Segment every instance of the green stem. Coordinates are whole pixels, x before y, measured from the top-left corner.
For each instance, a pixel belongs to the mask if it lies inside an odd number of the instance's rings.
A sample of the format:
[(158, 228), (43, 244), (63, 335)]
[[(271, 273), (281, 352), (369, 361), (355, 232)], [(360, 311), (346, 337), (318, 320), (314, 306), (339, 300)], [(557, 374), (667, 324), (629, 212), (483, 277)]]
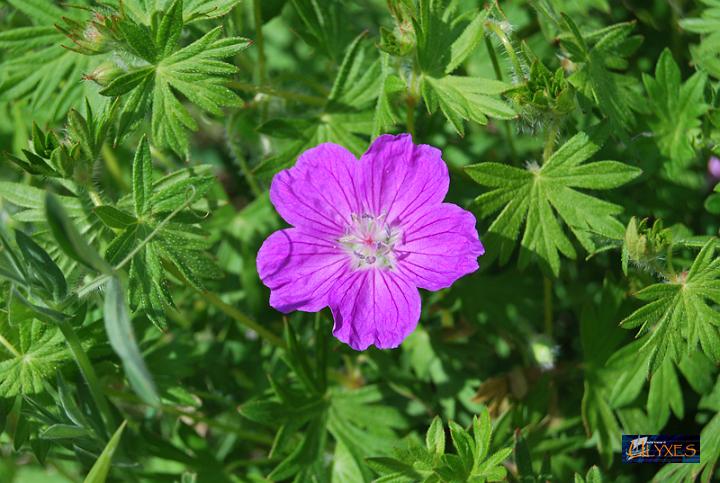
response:
[[(230, 424), (221, 421), (216, 418), (212, 418), (196, 412), (187, 412), (179, 409), (172, 405), (162, 404), (159, 407), (160, 411), (180, 417), (184, 417), (189, 419), (196, 423), (201, 423), (206, 424), (210, 427), (228, 433), (232, 433), (245, 440), (267, 445), (272, 445), (273, 439), (267, 435), (246, 430)], [(133, 394), (123, 391), (112, 391), (113, 398), (129, 403), (145, 406), (145, 403)]]
[(417, 79), (415, 67), (414, 66), (408, 82), (409, 90), (406, 99), (407, 108), (406, 115), (406, 128), (413, 138), (415, 137), (415, 113), (418, 100), (418, 94), (416, 86)]
[(485, 23), (486, 27), (492, 31), (499, 39), (503, 45), (511, 60), (513, 66), (519, 79), (524, 79), (525, 75), (524, 71), (515, 50), (505, 32), (498, 26), (496, 22), (489, 21)]
[(495, 50), (489, 37), (485, 36), (484, 41), (485, 39), (485, 45), (491, 60), (495, 74), (497, 79), (501, 81), (503, 80), (503, 76)]
[(264, 38), (262, 30), (262, 13), (260, 0), (253, 0), (254, 21), (256, 33), (256, 37), (255, 41), (257, 47), (256, 50), (258, 54), (257, 65), (257, 75), (260, 84), (266, 84), (266, 62), (264, 48)]
[(81, 298), (85, 297), (89, 293), (101, 288), (111, 277), (110, 275), (101, 275), (79, 287), (76, 291), (77, 296)]
[(256, 332), (262, 338), (274, 346), (280, 348), (285, 348), (285, 344), (283, 340), (262, 326), (238, 309), (231, 305), (227, 304), (215, 293), (199, 289), (190, 284), (180, 271), (172, 264), (169, 263), (164, 265), (166, 270), (187, 286), (193, 288), (205, 301), (244, 326)]
[[(485, 45), (491, 60), (497, 80), (503, 81), (503, 77), (502, 72), (495, 50), (489, 37), (485, 36)], [(507, 122), (502, 122), (503, 128), (504, 128), (510, 151), (512, 157), (517, 159), (517, 154), (514, 143), (514, 138), (512, 134), (511, 125)]]
[(158, 234), (167, 223), (171, 220), (181, 211), (188, 207), (192, 202), (197, 191), (195, 187), (191, 184), (190, 189), (192, 192), (191, 196), (180, 206), (172, 212), (156, 226), (154, 230), (125, 257), (115, 268), (115, 270), (119, 270), (126, 264)]
[(123, 177), (117, 157), (111, 147), (106, 142), (102, 147), (101, 152), (109, 173), (111, 174), (114, 180), (123, 191), (129, 188), (127, 183)]
[(157, 159), (166, 167), (170, 169), (175, 169), (175, 163), (161, 150), (156, 148), (152, 145), (150, 145), (150, 149), (151, 153), (153, 159)]
[(556, 141), (559, 131), (560, 127), (560, 123), (558, 119), (554, 119), (550, 124), (546, 132), (545, 143), (543, 153), (543, 164), (546, 163), (553, 153)]
[(676, 273), (673, 264), (673, 248), (671, 243), (667, 248), (666, 252), (667, 260), (667, 268), (670, 274), (672, 280), (676, 277)]
[(407, 129), (413, 138), (415, 138), (415, 114), (416, 102), (413, 96), (411, 95), (407, 97), (407, 102), (406, 125)]
[(85, 351), (82, 347), (81, 341), (68, 321), (64, 319), (58, 319), (56, 322), (62, 333), (84, 378), (88, 385), (93, 400), (97, 406), (104, 418), (108, 428), (115, 428), (117, 425), (114, 417), (93, 367)]
[(280, 348), (284, 348), (285, 344), (283, 340), (233, 306), (225, 303), (219, 296), (212, 292), (198, 290), (198, 292), (206, 302), (215, 307), (225, 314), (238, 322), (242, 325), (254, 331), (265, 340), (276, 347)]
[(229, 142), (230, 151), (237, 162), (244, 177), (251, 191), (256, 198), (262, 195), (263, 191), (260, 187), (252, 171), (248, 166), (246, 158), (239, 150), (234, 140), (230, 139)]
[(315, 318), (316, 350), (317, 352), (316, 357), (318, 377), (320, 387), (323, 394), (327, 389), (327, 374), (328, 370), (327, 363), (328, 341), (327, 332), (323, 319), (320, 312), (317, 312)]
[(22, 358), (22, 354), (5, 338), (0, 334), (0, 344), (4, 346), (8, 351), (12, 353), (14, 357), (18, 358)]
[(268, 95), (302, 103), (314, 106), (323, 107), (326, 103), (326, 99), (316, 96), (306, 95), (288, 91), (279, 90), (269, 86), (257, 85), (236, 81), (232, 81), (228, 83), (229, 87), (247, 92), (267, 94)]
[[(551, 279), (544, 275), (544, 332), (548, 337), (552, 337), (553, 331), (553, 284)], [(547, 130), (543, 155), (543, 165), (551, 157), (554, 150), (556, 138), (559, 131), (560, 125), (559, 120), (555, 119), (551, 123)]]
[[(196, 188), (191, 185), (190, 188), (192, 192), (191, 196), (180, 206), (172, 212), (156, 226), (152, 232), (144, 239), (121, 261), (114, 267), (115, 271), (119, 270), (133, 259), (134, 256), (141, 250), (161, 231), (163, 227), (179, 213), (192, 203), (196, 193)], [(111, 277), (106, 274), (102, 274), (87, 283), (77, 289), (76, 293), (81, 297), (103, 285)]]
[(96, 207), (104, 204), (100, 195), (96, 190), (92, 189), (88, 189), (88, 194), (92, 202)]
[(235, 473), (238, 469), (250, 466), (263, 466), (274, 465), (278, 463), (278, 459), (274, 458), (259, 458), (261, 459), (251, 458), (253, 459), (239, 460), (235, 460), (228, 464), (225, 468), (225, 472), (231, 474)]
[(551, 279), (544, 275), (544, 332), (548, 337), (552, 337), (553, 331), (553, 283)]

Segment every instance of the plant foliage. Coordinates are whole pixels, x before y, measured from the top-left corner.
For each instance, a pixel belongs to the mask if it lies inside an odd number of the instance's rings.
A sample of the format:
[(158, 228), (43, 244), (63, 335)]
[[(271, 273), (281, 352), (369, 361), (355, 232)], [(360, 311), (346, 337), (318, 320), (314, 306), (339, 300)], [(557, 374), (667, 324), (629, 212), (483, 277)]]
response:
[[(92, 0), (0, 0), (0, 481), (360, 482), (613, 481), (711, 482), (720, 479), (720, 256), (720, 1), (708, 0), (626, 2), (551, 0), (485, 1), (433, 0)], [(419, 327), (397, 349), (356, 352), (332, 338), (332, 312), (282, 314), (272, 309), (256, 268), (257, 251), (269, 234), (284, 227), (268, 195), (273, 177), (318, 143), (337, 143), (359, 157), (379, 134), (404, 132), (441, 150), (451, 178), (446, 200), (473, 212), (485, 250), (479, 270), (440, 292), (423, 292)], [(700, 464), (622, 465), (621, 434), (700, 434)]]

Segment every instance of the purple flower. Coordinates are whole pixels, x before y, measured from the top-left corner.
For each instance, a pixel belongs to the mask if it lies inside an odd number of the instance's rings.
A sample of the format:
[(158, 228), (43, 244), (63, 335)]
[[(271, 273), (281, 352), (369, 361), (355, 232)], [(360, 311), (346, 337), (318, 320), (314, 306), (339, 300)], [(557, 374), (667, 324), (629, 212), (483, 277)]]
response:
[(720, 179), (720, 159), (715, 156), (711, 156), (708, 161), (707, 167), (708, 173), (713, 180)]
[(417, 288), (436, 290), (448, 287), (460, 277), (478, 269), (477, 257), (485, 252), (476, 232), (474, 215), (456, 205), (443, 202), (449, 183), (448, 171), (439, 150), (427, 145), (414, 145), (409, 134), (379, 136), (359, 161), (346, 148), (330, 143), (322, 144), (303, 153), (295, 166), (275, 175), (270, 190), (270, 198), (280, 215), (294, 227), (273, 233), (260, 248), (257, 259), (258, 273), (264, 284), (271, 289), (270, 305), (283, 313), (295, 310), (315, 312), (329, 305), (335, 321), (333, 335), (357, 350), (363, 350), (372, 344), (382, 349), (397, 347), (416, 327), (420, 314), (420, 296)]

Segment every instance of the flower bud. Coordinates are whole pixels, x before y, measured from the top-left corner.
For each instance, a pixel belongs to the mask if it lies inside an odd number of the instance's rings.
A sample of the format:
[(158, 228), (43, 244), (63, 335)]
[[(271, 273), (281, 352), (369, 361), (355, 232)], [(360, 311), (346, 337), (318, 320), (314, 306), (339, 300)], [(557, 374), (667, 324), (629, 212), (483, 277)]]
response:
[(97, 67), (90, 73), (83, 76), (83, 80), (90, 80), (101, 86), (106, 86), (115, 79), (124, 73), (124, 71), (111, 62), (105, 62)]

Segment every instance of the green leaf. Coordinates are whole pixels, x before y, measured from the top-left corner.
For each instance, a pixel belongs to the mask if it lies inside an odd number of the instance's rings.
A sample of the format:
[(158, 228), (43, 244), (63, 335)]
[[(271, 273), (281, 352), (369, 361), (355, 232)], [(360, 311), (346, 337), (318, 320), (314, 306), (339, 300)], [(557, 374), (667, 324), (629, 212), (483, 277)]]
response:
[(512, 87), (500, 81), (487, 79), (458, 76), (448, 76), (437, 78), (427, 76), (422, 79), (421, 92), (425, 103), (430, 113), (439, 109), (452, 124), (458, 133), (462, 135), (464, 131), (463, 121), (472, 121), (482, 124), (486, 124), (489, 117), (500, 119), (511, 119), (517, 116), (515, 112), (507, 103), (499, 99), (498, 95)]
[(362, 43), (365, 33), (362, 33), (355, 38), (352, 43), (348, 46), (337, 74), (334, 80), (332, 88), (328, 97), (329, 101), (341, 102), (345, 100), (353, 101), (346, 94), (351, 90), (354, 83), (359, 77), (359, 71), (362, 65), (363, 56)]
[(64, 36), (55, 26), (64, 18), (78, 18), (79, 11), (62, 9), (50, 0), (10, 0), (11, 5), (31, 18), (33, 26), (7, 30), (0, 33), (0, 48), (14, 55), (4, 55), (0, 64), (0, 101), (19, 101), (27, 98), (34, 114), (34, 120), (40, 124), (60, 120), (73, 105), (79, 105), (84, 95), (90, 91), (87, 84), (76, 82), (84, 74), (93, 70), (94, 60), (62, 47)]
[(529, 448), (525, 439), (518, 429), (515, 434), (514, 458), (520, 477), (524, 479), (531, 479), (536, 476), (532, 466), (532, 459)]
[(643, 74), (643, 81), (647, 92), (653, 119), (650, 125), (657, 138), (658, 146), (662, 154), (670, 158), (671, 163), (665, 166), (669, 176), (674, 179), (679, 172), (688, 168), (688, 163), (696, 157), (693, 139), (699, 134), (700, 118), (708, 109), (703, 93), (707, 77), (699, 71), (682, 84), (680, 71), (669, 50), (665, 48), (656, 65), (655, 78)]
[(32, 19), (37, 22), (51, 25), (54, 22), (63, 15), (64, 11), (52, 3), (45, 0), (8, 0), (9, 3)]
[(369, 466), (378, 473), (388, 476), (393, 476), (395, 479), (382, 478), (374, 481), (408, 481), (406, 482), (418, 481), (421, 479), (421, 475), (409, 464), (394, 458), (388, 457), (373, 457), (366, 460), (366, 461)]
[(0, 264), (0, 275), (9, 280), (24, 285), (26, 282), (27, 272), (24, 266), (14, 248), (10, 243), (2, 229), (0, 229), (0, 242), (3, 248), (2, 253), (4, 260), (4, 262)]
[(584, 479), (580, 474), (576, 473), (574, 479), (575, 483), (602, 483), (603, 481), (602, 474), (597, 466), (592, 466), (588, 471)]
[[(720, 360), (720, 314), (708, 304), (720, 304), (720, 259), (714, 258), (716, 240), (710, 240), (704, 245), (688, 271), (677, 275), (668, 282), (649, 286), (637, 293), (636, 297), (650, 302), (634, 312), (622, 321), (621, 325), (626, 328), (639, 328), (639, 334), (643, 343), (640, 350), (650, 358), (650, 372), (658, 371), (666, 359), (677, 362), (685, 355), (699, 349), (716, 363)], [(675, 399), (674, 409), (680, 410), (679, 402)]]
[(133, 199), (138, 219), (116, 209), (108, 216), (110, 209), (101, 215), (109, 226), (122, 229), (109, 244), (105, 256), (115, 266), (131, 255), (128, 288), (130, 306), (134, 312), (144, 312), (159, 329), (166, 330), (166, 311), (173, 307), (173, 301), (167, 286), (168, 273), (162, 262), (170, 262), (177, 277), (194, 287), (204, 291), (204, 280), (222, 278), (222, 272), (206, 252), (212, 245), (207, 233), (196, 224), (203, 219), (190, 208), (196, 204), (202, 204), (204, 194), (216, 184), (215, 176), (207, 175), (210, 166), (203, 165), (174, 172), (152, 183), (149, 146), (146, 140), (141, 140), (135, 158), (133, 172)]
[(38, 436), (42, 439), (50, 440), (63, 439), (75, 439), (89, 436), (91, 433), (85, 428), (73, 425), (61, 424), (54, 424), (44, 429)]
[(30, 395), (45, 391), (45, 381), (55, 375), (59, 364), (71, 359), (71, 355), (66, 348), (64, 339), (60, 331), (56, 326), (43, 323), (37, 320), (26, 321), (14, 327), (10, 326), (6, 317), (0, 311), (0, 376), (0, 398), (11, 397), (19, 394)]
[(720, 193), (712, 193), (705, 201), (704, 206), (706, 210), (710, 213), (714, 215), (720, 215)]
[(474, 447), (472, 439), (464, 429), (456, 423), (450, 420), (449, 425), (451, 438), (454, 446), (466, 472), (470, 471), (474, 462), (474, 453), (473, 449)]
[(388, 130), (397, 122), (398, 118), (392, 104), (392, 100), (395, 95), (405, 90), (405, 83), (394, 73), (389, 64), (390, 60), (390, 56), (385, 53), (381, 53), (380, 66), (381, 66), (380, 87), (380, 91), (376, 102), (375, 109), (372, 134), (373, 138)]
[(110, 205), (102, 205), (94, 208), (96, 214), (104, 224), (111, 228), (122, 229), (126, 228), (133, 224), (137, 223), (137, 219), (131, 215)]
[(440, 417), (436, 416), (433, 420), (426, 434), (426, 445), (428, 450), (438, 456), (444, 455), (445, 449), (445, 431)]
[(700, 2), (706, 5), (699, 17), (695, 17), (683, 18), (679, 20), (679, 26), (688, 31), (701, 35), (699, 44), (689, 46), (693, 64), (695, 64), (701, 69), (716, 78), (720, 78), (720, 47), (718, 31), (720, 27), (720, 15), (718, 15), (718, 3), (711, 0)]
[(665, 359), (658, 370), (651, 378), (647, 406), (648, 417), (653, 421), (656, 427), (661, 428), (665, 426), (670, 416), (670, 409), (681, 421), (684, 416), (684, 408), (682, 392), (677, 376), (673, 362), (669, 359)]
[(100, 92), (103, 96), (127, 96), (120, 117), (118, 137), (124, 134), (143, 118), (146, 110), (151, 110), (152, 142), (159, 147), (170, 148), (178, 154), (188, 157), (188, 131), (197, 130), (198, 124), (178, 97), (182, 96), (205, 112), (216, 115), (222, 115), (222, 107), (239, 105), (240, 98), (225, 86), (228, 77), (238, 71), (234, 65), (223, 60), (235, 55), (250, 45), (250, 40), (237, 37), (221, 39), (221, 26), (214, 28), (184, 48), (178, 45), (185, 24), (206, 14), (211, 15), (227, 13), (237, 1), (219, 0), (199, 5), (195, 0), (185, 2), (176, 0), (162, 8), (152, 9), (150, 19), (145, 5), (132, 3), (114, 5), (122, 14), (110, 17), (108, 26), (103, 27), (119, 46), (144, 61), (132, 63), (130, 68), (125, 61), (119, 67), (127, 72), (113, 78)]
[(701, 395), (707, 393), (712, 389), (714, 382), (714, 371), (716, 368), (712, 361), (701, 352), (697, 351), (693, 351), (681, 360), (678, 367), (685, 378), (694, 391)]
[(628, 67), (628, 57), (635, 51), (642, 41), (642, 36), (631, 36), (635, 22), (619, 23), (599, 30), (583, 34), (569, 15), (563, 13), (561, 26), (567, 33), (559, 37), (563, 46), (568, 50), (573, 61), (577, 67), (568, 80), (607, 117), (617, 134), (621, 134), (631, 128), (636, 122), (631, 106), (637, 97), (632, 88), (632, 79), (616, 72)]
[(158, 55), (151, 30), (147, 25), (140, 24), (133, 22), (119, 21), (116, 28), (119, 30), (121, 39), (125, 42), (129, 51), (139, 58), (151, 64), (155, 63)]
[(157, 406), (160, 402), (152, 377), (143, 360), (135, 338), (123, 289), (117, 277), (113, 277), (107, 282), (106, 289), (104, 311), (105, 328), (111, 345), (121, 360), (131, 386), (138, 396), (149, 405)]
[(427, 481), (500, 481), (506, 478), (507, 473), (502, 463), (512, 454), (512, 448), (504, 448), (492, 454), (489, 452), (492, 433), (492, 426), (488, 410), (482, 406), (479, 418), (473, 418), (472, 436), (458, 424), (451, 421), (449, 425), (451, 437), (457, 454), (445, 454), (445, 434), (439, 417), (435, 417), (426, 435), (426, 443), (424, 447), (414, 440), (410, 440), (407, 447), (395, 450), (396, 454), (395, 458), (383, 457), (374, 457), (367, 460), (368, 465), (382, 477), (374, 481), (393, 481), (404, 482)]
[(153, 75), (153, 67), (143, 67), (119, 76), (113, 79), (107, 86), (100, 90), (100, 94), (107, 96), (121, 96), (131, 91), (143, 83), (147, 79)]
[(127, 421), (123, 421), (107, 444), (89, 472), (84, 481), (84, 483), (105, 483), (110, 469), (113, 456), (119, 444), (126, 425)]
[(489, 412), (487, 408), (483, 406), (480, 412), (480, 417), (476, 416), (473, 417), (473, 434), (475, 449), (475, 460), (476, 464), (485, 460), (489, 452), (492, 433), (492, 425)]
[(182, 94), (205, 111), (218, 115), (222, 113), (221, 106), (238, 105), (239, 99), (237, 95), (224, 86), (224, 78), (236, 72), (235, 67), (220, 60), (234, 55), (248, 47), (249, 40), (242, 38), (220, 38), (221, 30), (218, 26), (193, 43), (175, 52), (161, 61), (156, 68), (152, 99), (152, 118), (151, 123), (154, 142), (160, 146), (172, 148), (176, 153), (187, 155), (188, 144), (186, 130), (197, 130), (197, 124), (190, 116), (186, 108), (181, 104), (173, 90)]
[[(185, 0), (182, 5), (182, 17), (185, 24), (197, 21), (221, 17), (227, 14), (241, 0)], [(147, 25), (151, 23), (153, 14), (167, 9), (167, 0), (156, 1), (138, 0), (123, 0), (124, 11), (133, 21)], [(117, 6), (118, 0), (112, 0), (113, 4)]]
[(64, 298), (67, 293), (67, 286), (65, 278), (62, 272), (45, 250), (36, 243), (29, 237), (17, 229), (15, 235), (18, 246), (28, 267), (31, 268), (31, 275), (53, 296), (54, 300), (58, 301)]
[(580, 132), (569, 140), (551, 156), (542, 167), (530, 163), (525, 170), (492, 162), (468, 166), (465, 171), (478, 183), (493, 189), (477, 197), (475, 201), (482, 218), (500, 211), (488, 230), (488, 242), (499, 256), (502, 264), (509, 259), (524, 222), (525, 227), (521, 242), (520, 265), (525, 266), (534, 255), (557, 276), (560, 268), (559, 252), (570, 258), (576, 258), (575, 249), (563, 230), (560, 221), (564, 223), (587, 251), (592, 253), (596, 248), (595, 238), (619, 240), (623, 237), (625, 227), (614, 217), (623, 211), (621, 207), (580, 192), (574, 188), (601, 190), (618, 187), (637, 177), (641, 171), (637, 168), (611, 161), (583, 163), (599, 149), (599, 142)]
[(345, 44), (342, 40), (343, 29), (341, 16), (343, 13), (340, 8), (341, 2), (334, 0), (290, 0), (305, 29), (299, 29), (299, 35), (314, 48), (333, 59), (338, 58)]
[[(607, 366), (617, 372), (609, 385), (612, 389), (608, 398), (610, 404), (616, 408), (627, 406), (635, 401), (648, 379), (648, 355), (639, 350), (642, 344), (642, 341), (636, 341), (623, 347), (613, 354), (607, 362)], [(628, 372), (627, 367), (632, 367), (635, 369)]]
[(155, 34), (155, 45), (159, 51), (159, 55), (164, 58), (170, 54), (175, 48), (183, 27), (183, 0), (174, 0), (172, 4), (166, 9), (163, 15), (158, 28)]
[(112, 269), (103, 258), (92, 248), (87, 244), (68, 217), (59, 201), (53, 195), (48, 193), (45, 197), (45, 206), (47, 217), (47, 221), (54, 237), (61, 249), (71, 258), (83, 264), (87, 267), (98, 271), (102, 273), (109, 273)]
[(713, 481), (716, 470), (717, 463), (720, 458), (720, 413), (716, 413), (709, 422), (705, 424), (700, 434), (700, 439), (702, 442), (700, 458), (700, 464), (674, 464), (664, 465), (655, 476), (656, 481), (696, 481), (709, 482)]
[(132, 179), (133, 183), (132, 190), (136, 216), (141, 217), (146, 213), (152, 193), (152, 164), (149, 144), (145, 136), (143, 136), (136, 151), (133, 162)]
[(445, 68), (445, 73), (449, 74), (460, 66), (484, 39), (484, 24), (490, 11), (489, 9), (484, 9), (479, 12), (473, 12), (472, 20), (450, 46), (450, 56), (448, 64)]

